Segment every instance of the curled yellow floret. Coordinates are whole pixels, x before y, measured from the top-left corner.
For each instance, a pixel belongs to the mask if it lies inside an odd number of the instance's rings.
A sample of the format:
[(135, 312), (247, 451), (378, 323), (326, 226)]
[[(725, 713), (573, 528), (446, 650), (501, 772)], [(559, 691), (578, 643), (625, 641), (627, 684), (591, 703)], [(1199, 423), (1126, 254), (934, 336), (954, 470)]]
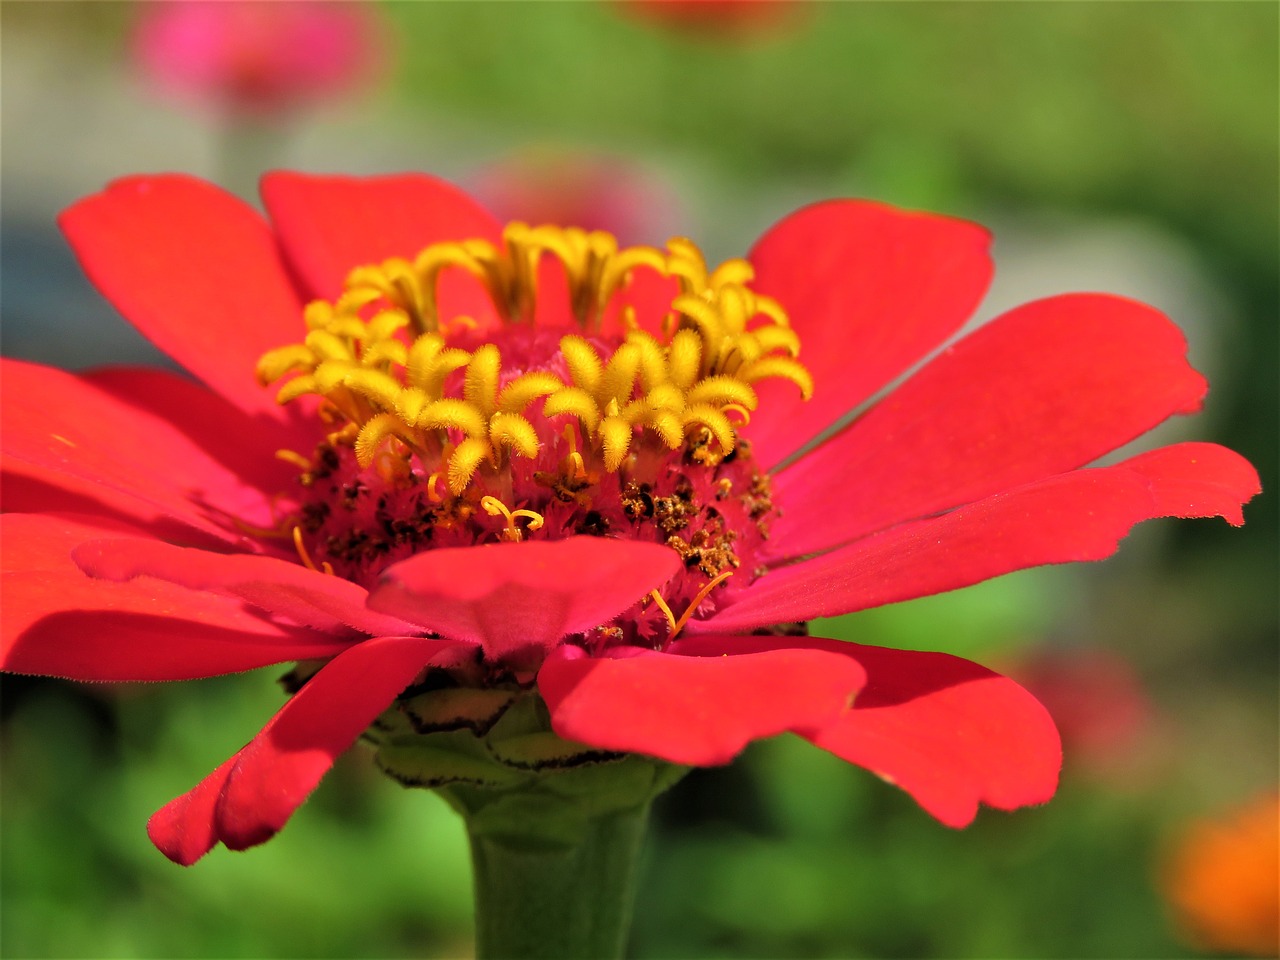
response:
[[(730, 454), (738, 443), (735, 426), (745, 423), (760, 402), (753, 384), (765, 378), (789, 379), (806, 399), (813, 390), (812, 377), (799, 360), (800, 342), (780, 304), (748, 287), (754, 275), (746, 260), (730, 260), (709, 271), (700, 250), (687, 239), (675, 238), (665, 248), (621, 247), (609, 233), (513, 223), (505, 229), (501, 245), (478, 239), (432, 245), (411, 260), (396, 258), (352, 269), (337, 301), (313, 301), (304, 310), (305, 338), (263, 354), (256, 372), (262, 384), (284, 381), (276, 393), (280, 403), (315, 394), (335, 426), (330, 439), (351, 444), (361, 466), (374, 465), (385, 450), (404, 458), (418, 456), (426, 472), (460, 496), (484, 468), (500, 469), (508, 457), (536, 458), (541, 443), (534, 413), (576, 422), (585, 455), (592, 453), (606, 471), (622, 470), (639, 437), (647, 434), (671, 451), (687, 445), (693, 458), (709, 462)], [(458, 332), (478, 327), (472, 317), (441, 316), (439, 281), (444, 270), (465, 270), (485, 288), (498, 316), (507, 324), (531, 323), (535, 314), (540, 261), (547, 255), (562, 263), (578, 331), (560, 338), (557, 369), (506, 374), (499, 345), (490, 341), (468, 350), (457, 345)], [(674, 281), (677, 291), (665, 315), (650, 319), (659, 329), (640, 329), (631, 306), (615, 311), (625, 335), (612, 351), (598, 335), (616, 294), (626, 289), (635, 270), (647, 270)]]

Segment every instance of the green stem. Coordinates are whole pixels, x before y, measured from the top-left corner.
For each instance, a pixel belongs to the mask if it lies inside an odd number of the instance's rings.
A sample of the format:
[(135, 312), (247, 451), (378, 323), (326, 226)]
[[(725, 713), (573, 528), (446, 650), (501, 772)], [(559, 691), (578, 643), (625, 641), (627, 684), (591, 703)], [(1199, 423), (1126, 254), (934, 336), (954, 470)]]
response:
[[(687, 768), (641, 755), (612, 753), (562, 739), (551, 731), (548, 709), (536, 692), (520, 692), (482, 739), (467, 729), (404, 733), (389, 723), (379, 730), (378, 765), (404, 784), (434, 788), (464, 819), (470, 842), (474, 868), (477, 953), (480, 960), (542, 958), (603, 960), (622, 957), (631, 919), (638, 861), (652, 801), (686, 774)], [(480, 691), (452, 688), (435, 692), (435, 714), (429, 711), (430, 691), (413, 702), (422, 717), (443, 716), (469, 698), (476, 717), (494, 698), (480, 698)]]
[(474, 868), (477, 957), (481, 960), (511, 958), (621, 958), (631, 921), (638, 862), (650, 806), (648, 802), (637, 807), (580, 819), (572, 836), (561, 835), (554, 843), (477, 830), (468, 822)]
[(247, 119), (228, 119), (220, 130), (215, 172), (221, 186), (240, 197), (253, 201), (257, 200), (259, 180), (263, 173), (281, 166), (290, 132), (287, 119), (273, 124)]

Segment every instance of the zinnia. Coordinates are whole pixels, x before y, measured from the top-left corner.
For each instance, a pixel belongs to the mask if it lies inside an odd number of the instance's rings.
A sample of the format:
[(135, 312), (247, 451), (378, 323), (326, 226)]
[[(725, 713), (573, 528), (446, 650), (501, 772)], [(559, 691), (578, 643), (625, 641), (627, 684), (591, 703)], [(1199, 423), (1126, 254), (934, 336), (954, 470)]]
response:
[(1105, 558), (1138, 520), (1219, 515), (1236, 525), (1259, 481), (1242, 457), (1211, 443), (1177, 443), (1105, 467), (1081, 468), (1174, 414), (1196, 411), (1206, 388), (1177, 329), (1154, 308), (1108, 295), (1068, 294), (1019, 307), (956, 343), (816, 446), (812, 442), (956, 331), (982, 298), (991, 274), (987, 233), (972, 224), (853, 200), (805, 207), (770, 229), (747, 256), (709, 270), (693, 243), (621, 249), (607, 233), (498, 223), (457, 189), (423, 175), (357, 179), (274, 173), (262, 181), (269, 222), (226, 192), (182, 175), (127, 178), (68, 209), (60, 222), (90, 278), (127, 318), (204, 384), (158, 370), (106, 369), (79, 376), (9, 359), (4, 363), (4, 670), (92, 681), (181, 680), (292, 662), (289, 700), (252, 742), (152, 818), (149, 835), (170, 859), (189, 865), (220, 841), (239, 850), (278, 832), (340, 754), (365, 733), (388, 772), (407, 783), (507, 790), (639, 756), (681, 765), (726, 764), (752, 739), (791, 731), (899, 786), (946, 825), (967, 825), (981, 802), (1004, 810), (1047, 801), (1056, 788), (1061, 746), (1050, 717), (1024, 689), (976, 664), (940, 653), (891, 650), (804, 636), (805, 621), (957, 588), (1032, 565)]

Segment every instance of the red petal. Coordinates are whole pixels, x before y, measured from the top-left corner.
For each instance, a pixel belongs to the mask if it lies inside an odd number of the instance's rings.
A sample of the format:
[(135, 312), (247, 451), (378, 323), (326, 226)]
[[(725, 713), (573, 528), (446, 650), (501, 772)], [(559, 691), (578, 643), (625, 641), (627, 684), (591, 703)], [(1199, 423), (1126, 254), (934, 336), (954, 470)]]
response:
[(270, 557), (241, 554), (220, 554), (200, 549), (180, 547), (154, 540), (96, 540), (79, 545), (71, 555), (80, 568), (91, 576), (114, 581), (127, 581), (143, 575), (196, 590), (209, 591), (241, 600), (293, 623), (345, 637), (353, 630), (368, 635), (408, 635), (422, 632), (410, 624), (366, 609), (367, 591), (356, 583), (307, 568), (298, 563)]
[(254, 739), (189, 792), (172, 801), (154, 815), (147, 828), (152, 840), (169, 858), (185, 866), (195, 862), (219, 841), (236, 850), (263, 842), (280, 829), (336, 760), (435, 656), (458, 645), (420, 638), (378, 638), (353, 646), (326, 665), (275, 716)]
[(772, 570), (707, 620), (690, 622), (687, 631), (724, 632), (835, 615), (951, 590), (1021, 569), (1044, 564), (1102, 559), (1112, 554), (1134, 523), (1157, 517), (1219, 514), (1237, 523), (1241, 505), (1260, 490), (1255, 470), (1237, 454), (1212, 444), (1180, 444), (1145, 454), (1111, 467), (1078, 470), (1001, 493), (937, 517), (900, 525), (810, 560)]
[(768, 381), (758, 384), (760, 405), (747, 434), (759, 463), (772, 467), (906, 370), (958, 329), (976, 307), (987, 289), (993, 269), (987, 253), (991, 237), (978, 225), (933, 215), (911, 213), (869, 202), (843, 200), (811, 205), (787, 217), (767, 231), (748, 256), (757, 273), (753, 288), (780, 301), (801, 339), (800, 359), (812, 372), (816, 388), (812, 400), (805, 404), (791, 383)]
[(216, 824), (219, 837), (230, 849), (241, 849), (261, 843), (278, 831), (319, 782), (334, 762), (434, 657), (459, 647), (458, 643), (421, 638), (374, 638), (351, 648), (331, 661), (295, 695), (241, 752), (216, 808)]
[(370, 593), (369, 607), (418, 624), (441, 635), (482, 645), (488, 659), (499, 660), (525, 648), (549, 650), (564, 636), (605, 624), (653, 589), (665, 583), (681, 567), (678, 555), (667, 547), (651, 543), (576, 537), (571, 539), (431, 550), (394, 565), (384, 572), (382, 584)]
[(831, 725), (799, 732), (817, 745), (850, 762), (863, 766), (909, 793), (927, 811), (949, 827), (964, 827), (973, 820), (980, 802), (1005, 810), (1049, 801), (1056, 789), (1062, 757), (1060, 737), (1047, 710), (1018, 684), (971, 662), (942, 653), (895, 650), (831, 641), (818, 641), (826, 649), (843, 651), (865, 668), (868, 682), (851, 709)]
[(628, 284), (614, 296), (606, 309), (601, 328), (603, 335), (623, 337), (632, 328), (626, 318), (628, 309), (633, 312), (637, 325), (656, 336), (665, 337), (662, 327), (663, 320), (670, 311), (672, 302), (681, 293), (677, 279), (662, 276), (649, 269), (641, 267), (634, 270)]
[(1160, 312), (1134, 301), (1106, 295), (1081, 294), (1056, 297), (1023, 306), (983, 327), (948, 350), (826, 444), (802, 458), (777, 476), (778, 499), (787, 508), (772, 530), (773, 550), (783, 559), (821, 551), (902, 521), (925, 516), (1088, 463), (1145, 432), (1171, 415), (1196, 411), (1208, 385), (1187, 363), (1183, 334)]
[(154, 845), (169, 859), (182, 866), (190, 866), (199, 860), (217, 844), (218, 840), (214, 819), (216, 808), (230, 774), (240, 757), (238, 752), (221, 764), (192, 790), (176, 798), (157, 811), (148, 821), (147, 833)]
[[(357, 266), (377, 264), (393, 256), (411, 261), (428, 245), (480, 237), (501, 245), (501, 227), (491, 215), (457, 187), (430, 176), (411, 174), (373, 177), (317, 176), (278, 172), (265, 175), (261, 184), (262, 198), (292, 265), (310, 294), (332, 300), (338, 295), (349, 272)], [(483, 324), (493, 316), (493, 306), (479, 283), (459, 269), (448, 269), (441, 275), (440, 300), (442, 317), (469, 315)]]
[(1200, 442), (1185, 442), (1143, 453), (1125, 461), (1123, 466), (1146, 477), (1156, 501), (1157, 516), (1202, 517), (1220, 516), (1236, 527), (1244, 524), (1242, 504), (1261, 492), (1260, 477), (1251, 464), (1234, 451), (1215, 444)]
[(112, 367), (87, 371), (79, 375), (84, 381), (124, 403), (169, 424), (220, 465), (227, 477), (234, 477), (269, 496), (297, 487), (298, 468), (276, 457), (277, 450), (288, 448), (309, 453), (321, 435), (311, 424), (297, 425), (248, 418), (217, 394), (190, 380), (161, 369)]
[(201, 532), (186, 524), (169, 518), (164, 512), (149, 502), (86, 480), (17, 460), (8, 460), (0, 472), (0, 492), (3, 498), (3, 511), (16, 513), (69, 514), (123, 523), (153, 536), (214, 547), (226, 545), (224, 539)]
[(835, 722), (865, 681), (863, 671), (854, 660), (819, 649), (794, 649), (761, 638), (711, 637), (675, 647), (681, 654), (637, 650), (620, 657), (589, 658), (579, 647), (560, 647), (547, 658), (538, 675), (538, 687), (551, 712), (552, 727), (560, 737), (608, 750), (640, 753), (687, 765), (728, 764), (750, 741), (798, 728), (825, 727)]
[(280, 262), (273, 235), (253, 208), (211, 184), (182, 175), (123, 178), (67, 209), (58, 220), (91, 281), (123, 315), (160, 348), (241, 409), (277, 420), (283, 417), (272, 392), (257, 384), (254, 369), (260, 356), (270, 349), (302, 338), (301, 306)]
[[(204, 446), (211, 431), (240, 440), (245, 452), (239, 461), (261, 458), (263, 465), (248, 476), (266, 483), (287, 475), (270, 464), (274, 454), (261, 444), (254, 424), (203, 390), (170, 389), (150, 374), (142, 376), (130, 390), (156, 385), (164, 398), (183, 403), (172, 411), (176, 424), (112, 395), (135, 375), (132, 371), (108, 375), (108, 390), (61, 370), (5, 359), (2, 365), (0, 420), (6, 465), (55, 486), (60, 474), (147, 502), (166, 514), (227, 542), (241, 542), (244, 536), (235, 526), (235, 519), (258, 524), (271, 524), (269, 497), (237, 472), (248, 468), (240, 461), (231, 468), (219, 462)], [(225, 452), (226, 440), (211, 441), (214, 451)], [(269, 440), (281, 435), (273, 431), (261, 436)], [(107, 495), (107, 507), (121, 498)]]
[(0, 536), (4, 542), (3, 616), (0, 620), (0, 667), (7, 671), (94, 681), (178, 680), (219, 675), (292, 660), (331, 656), (348, 646), (341, 639), (275, 625), (244, 610), (241, 603), (157, 581), (119, 584), (90, 579), (72, 565), (71, 550), (83, 540), (126, 532), (122, 525), (98, 519), (7, 514), (0, 517)]

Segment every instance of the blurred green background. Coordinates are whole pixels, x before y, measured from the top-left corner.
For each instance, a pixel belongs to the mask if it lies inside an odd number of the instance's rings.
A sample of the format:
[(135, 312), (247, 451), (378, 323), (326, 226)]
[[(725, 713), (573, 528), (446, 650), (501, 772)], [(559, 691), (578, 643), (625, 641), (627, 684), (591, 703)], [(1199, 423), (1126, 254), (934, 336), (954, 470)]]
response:
[[(943, 829), (892, 788), (795, 739), (761, 742), (729, 768), (694, 772), (659, 803), (631, 948), (636, 957), (1162, 957), (1198, 955), (1178, 934), (1159, 889), (1160, 868), (1186, 817), (1216, 811), (1280, 782), (1277, 683), (1278, 104), (1280, 8), (1270, 3), (808, 4), (754, 30), (688, 30), (611, 3), (398, 3), (373, 8), (385, 21), (385, 70), (367, 91), (250, 129), (162, 97), (128, 59), (128, 35), (138, 10), (122, 3), (2, 4), (3, 348), (5, 354), (73, 367), (109, 362), (163, 362), (90, 291), (51, 225), (56, 211), (122, 173), (180, 168), (247, 192), (262, 165), (346, 173), (427, 169), (482, 191), (527, 169), (529, 157), (592, 157), (608, 189), (638, 191), (637, 232), (692, 234), (714, 256), (740, 255), (772, 220), (805, 202), (838, 195), (863, 196), (977, 219), (995, 229), (998, 279), (981, 315), (1067, 289), (1112, 289), (1156, 304), (1187, 329), (1194, 362), (1214, 384), (1203, 415), (1161, 428), (1155, 439), (1212, 438), (1243, 452), (1262, 471), (1265, 495), (1249, 506), (1242, 531), (1216, 521), (1147, 523), (1104, 565), (1030, 571), (965, 591), (814, 625), (815, 634), (960, 653), (1025, 678), (1058, 715), (1068, 744), (1062, 791), (1050, 806), (1009, 815), (987, 811), (965, 832)], [(280, 704), (272, 670), (183, 685), (96, 687), (5, 677), (0, 775), (0, 954), (9, 957), (456, 957), (470, 952), (469, 868), (461, 825), (437, 798), (382, 780), (358, 748), (345, 757), (277, 840), (242, 855), (219, 849), (192, 870), (171, 866), (145, 840), (144, 819), (242, 745)]]

